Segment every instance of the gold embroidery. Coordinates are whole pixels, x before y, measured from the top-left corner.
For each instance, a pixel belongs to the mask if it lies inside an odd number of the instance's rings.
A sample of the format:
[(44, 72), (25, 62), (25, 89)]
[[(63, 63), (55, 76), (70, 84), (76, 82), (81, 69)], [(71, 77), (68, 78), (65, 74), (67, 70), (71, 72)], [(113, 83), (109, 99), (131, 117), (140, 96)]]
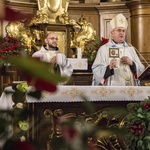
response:
[(84, 90), (78, 90), (77, 88), (73, 88), (70, 90), (68, 90), (61, 92), (61, 95), (66, 95), (72, 97), (70, 98), (75, 98), (79, 96), (80, 95), (86, 94), (86, 91)]
[(121, 23), (122, 24), (125, 22), (123, 18), (122, 18), (119, 20)]
[(96, 90), (92, 90), (91, 93), (93, 94), (97, 94), (101, 96), (106, 97), (107, 95), (114, 94), (116, 92), (113, 90), (107, 89), (103, 87), (99, 88), (101, 89)]
[(85, 64), (81, 62), (79, 62), (75, 64), (77, 67), (81, 68), (85, 66)]
[(132, 84), (133, 86), (133, 80), (132, 82), (133, 78), (132, 80), (132, 74), (130, 69), (128, 65), (124, 64), (120, 64), (120, 70), (121, 78), (122, 76), (125, 80), (125, 85), (131, 86)]
[(125, 94), (126, 96), (126, 94), (131, 97), (133, 97), (137, 95), (137, 94), (141, 94), (142, 92), (142, 90), (135, 89), (131, 87), (127, 89), (120, 90), (120, 94)]
[[(129, 65), (121, 63), (120, 64), (120, 77), (123, 78), (125, 83), (124, 82), (124, 86), (130, 86), (134, 85), (133, 76), (131, 71)], [(123, 48), (122, 55), (120, 58), (127, 55), (126, 54), (125, 48)]]

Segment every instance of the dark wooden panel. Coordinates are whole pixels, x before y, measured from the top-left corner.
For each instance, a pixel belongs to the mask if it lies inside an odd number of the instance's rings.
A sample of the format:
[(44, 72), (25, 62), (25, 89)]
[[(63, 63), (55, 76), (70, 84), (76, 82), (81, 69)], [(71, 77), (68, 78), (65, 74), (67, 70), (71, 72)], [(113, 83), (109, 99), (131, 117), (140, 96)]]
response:
[[(62, 116), (67, 116), (69, 113), (69, 116), (73, 116), (78, 119), (80, 117), (82, 117), (86, 119), (91, 118), (93, 122), (94, 123), (95, 123), (99, 126), (106, 126), (111, 124), (112, 123), (110, 120), (109, 116), (107, 115), (107, 111), (111, 111), (111, 109), (116, 109), (121, 108), (126, 110), (126, 105), (130, 102), (124, 101), (100, 101), (96, 102), (91, 102), (91, 104), (95, 109), (95, 113), (91, 114), (89, 112), (85, 106), (85, 102), (79, 102), (67, 103), (63, 102), (58, 103), (54, 102), (40, 103), (29, 103), (29, 109), (34, 113), (34, 117), (30, 118), (30, 123), (35, 126), (30, 130), (29, 134), (29, 140), (31, 141), (35, 141), (37, 142), (40, 149), (40, 150), (44, 150), (48, 149), (49, 145), (51, 148), (51, 142), (58, 137), (61, 138), (61, 137), (57, 132), (57, 119)], [(114, 118), (116, 117), (116, 124), (119, 124), (119, 120), (123, 124), (123, 120), (124, 116), (122, 116), (118, 113), (115, 117)], [(123, 142), (118, 140), (118, 144), (122, 150), (123, 148), (124, 150), (124, 143)], [(44, 120), (46, 120), (46, 123), (41, 126), (40, 123)], [(101, 118), (102, 114), (105, 110), (105, 114), (106, 115)], [(111, 147), (115, 146), (110, 144), (109, 142), (108, 145)], [(118, 119), (116, 116), (117, 116), (121, 117)], [(56, 146), (54, 149), (57, 150)], [(107, 150), (107, 145), (106, 148)]]
[(91, 70), (74, 70), (72, 75), (71, 78), (67, 84), (68, 85), (92, 85), (92, 79), (93, 75)]

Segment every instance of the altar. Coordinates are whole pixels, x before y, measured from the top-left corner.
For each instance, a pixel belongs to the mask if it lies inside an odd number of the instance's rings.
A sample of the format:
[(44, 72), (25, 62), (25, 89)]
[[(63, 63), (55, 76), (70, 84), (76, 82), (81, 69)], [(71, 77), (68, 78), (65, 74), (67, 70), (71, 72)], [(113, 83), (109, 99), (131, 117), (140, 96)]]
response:
[[(135, 101), (142, 101), (149, 96), (150, 96), (150, 87), (148, 86), (73, 86), (67, 85), (61, 86), (61, 85), (57, 87), (57, 91), (53, 93), (51, 93), (44, 91), (42, 92), (42, 96), (38, 101), (37, 99), (27, 95), (26, 98), (27, 103), (67, 103), (84, 102), (84, 99), (83, 101), (82, 96), (85, 96), (89, 102), (100, 102), (104, 101), (108, 103), (113, 101), (114, 102), (124, 101), (128, 102)], [(1, 102), (0, 108), (9, 109), (11, 109), (13, 104), (11, 97), (11, 94), (7, 94), (4, 92), (13, 91), (11, 86), (7, 87), (6, 87), (0, 98), (0, 102)], [(29, 89), (29, 91), (34, 91), (34, 87), (30, 86)]]
[(113, 101), (141, 101), (148, 97), (149, 95), (150, 97), (150, 87), (145, 86), (139, 87), (141, 86), (134, 87), (136, 86), (126, 87), (119, 86), (114, 87), (100, 86), (58, 86), (58, 90), (54, 93), (43, 92), (43, 96), (42, 96), (41, 100), (37, 101), (37, 100), (30, 97), (27, 97), (27, 101), (28, 103), (47, 102), (81, 102), (85, 101), (81, 98), (82, 95), (87, 97), (87, 101), (88, 100), (92, 102), (101, 101), (108, 101), (106, 102)]
[[(150, 86), (128, 86), (130, 87), (118, 86), (72, 86), (67, 85), (65, 86), (59, 86), (56, 92), (54, 93), (42, 92), (42, 96), (40, 100), (38, 100), (30, 96), (26, 96), (26, 100), (28, 105), (28, 108), (33, 114), (29, 119), (32, 126), (28, 132), (27, 136), (29, 141), (34, 141), (38, 142), (38, 147), (39, 145), (40, 150), (50, 150), (52, 140), (55, 138), (60, 138), (62, 133), (60, 131), (58, 134), (57, 129), (56, 120), (60, 117), (68, 116), (68, 119), (73, 117), (74, 118), (84, 117), (86, 119), (91, 118), (94, 124), (99, 125), (103, 124), (107, 125), (112, 123), (109, 118), (107, 114), (112, 108), (121, 109), (119, 108), (126, 109), (126, 104), (131, 103), (138, 102), (142, 101), (147, 98), (150, 94)], [(0, 109), (11, 109), (13, 104), (12, 98), (12, 94), (5, 94), (6, 91), (13, 91), (11, 86), (6, 87), (0, 98), (0, 104), (1, 102)], [(90, 115), (84, 104), (85, 99), (91, 103), (95, 109), (95, 113)], [(118, 114), (117, 115), (118, 117), (115, 116), (116, 124), (120, 124), (120, 122), (123, 122), (123, 118)], [(124, 149), (124, 144), (118, 140), (118, 144), (120, 148)], [(46, 119), (47, 123), (41, 126), (39, 123)], [(109, 147), (114, 147), (114, 145), (108, 141), (108, 145), (104, 147), (106, 148), (109, 144)], [(30, 86), (28, 91), (34, 91), (34, 87)], [(106, 116), (101, 116), (105, 110)], [(104, 144), (103, 142), (100, 144)]]

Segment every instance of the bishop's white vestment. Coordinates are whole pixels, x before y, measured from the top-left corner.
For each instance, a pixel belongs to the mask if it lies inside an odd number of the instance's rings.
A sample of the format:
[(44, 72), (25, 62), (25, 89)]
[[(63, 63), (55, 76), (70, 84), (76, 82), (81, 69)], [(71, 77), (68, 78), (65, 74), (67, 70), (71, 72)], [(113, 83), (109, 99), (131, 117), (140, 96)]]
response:
[[(134, 48), (134, 47), (129, 45), (125, 42), (121, 44), (116, 44), (114, 41), (110, 40), (109, 42), (99, 48), (98, 52), (94, 62), (92, 66), (93, 78), (92, 85), (100, 85), (119, 86), (133, 86), (137, 85), (138, 78), (137, 77), (143, 72), (145, 67), (144, 66), (141, 62)], [(120, 61), (120, 60), (123, 56), (127, 56), (132, 60), (134, 65), (132, 66), (126, 65), (128, 64), (122, 64)], [(109, 68), (110, 60), (113, 58), (117, 59), (117, 65), (115, 68), (110, 70)], [(111, 51), (114, 51), (113, 55), (111, 57)]]

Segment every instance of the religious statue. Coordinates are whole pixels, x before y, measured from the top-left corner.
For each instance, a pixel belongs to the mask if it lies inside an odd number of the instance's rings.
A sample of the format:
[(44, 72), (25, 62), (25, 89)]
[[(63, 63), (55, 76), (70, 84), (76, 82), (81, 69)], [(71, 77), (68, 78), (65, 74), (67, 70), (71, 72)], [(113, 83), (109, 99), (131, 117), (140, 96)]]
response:
[(94, 29), (92, 24), (88, 22), (87, 21), (85, 17), (83, 16), (81, 16), (81, 17), (78, 22), (77, 22), (73, 20), (70, 21), (71, 25), (72, 23), (75, 31), (76, 32), (73, 32), (72, 36), (72, 40), (71, 47), (79, 47), (83, 50), (81, 51), (84, 51), (84, 46), (86, 42), (91, 41), (95, 39), (96, 33), (95, 29)]
[(32, 18), (28, 24), (29, 28), (31, 26), (35, 26), (39, 24), (49, 24), (50, 22), (49, 18), (48, 18), (47, 14), (43, 13), (40, 12), (42, 11), (37, 10), (36, 15)]
[(20, 21), (16, 21), (8, 23), (8, 25), (6, 27), (6, 32), (7, 36), (16, 38), (21, 40), (21, 41), (24, 45), (28, 46), (28, 49), (31, 49), (31, 43), (32, 37), (30, 31), (30, 29), (25, 27), (24, 28), (24, 23)]
[(33, 28), (33, 30), (31, 27), (31, 32), (32, 38), (31, 43), (32, 47), (32, 51), (34, 52), (40, 49), (42, 44), (43, 44), (42, 38), (43, 39), (42, 35), (44, 35), (44, 31), (38, 30)]
[(30, 28), (25, 26), (25, 23), (24, 23), (20, 21), (13, 21), (15, 22), (10, 22), (6, 27), (6, 32), (7, 36), (16, 38), (21, 40), (21, 41), (24, 45), (28, 46), (28, 48), (31, 52), (33, 48), (33, 52), (34, 51), (38, 50), (41, 46), (42, 44), (42, 39), (41, 35), (45, 33), (41, 33), (43, 32), (35, 29), (30, 29)]
[(38, 6), (38, 10), (36, 16), (31, 20), (30, 25), (30, 26), (40, 24), (46, 23), (48, 24), (53, 23), (57, 23), (68, 24), (69, 22), (69, 16), (67, 11), (70, 0), (37, 0)]

